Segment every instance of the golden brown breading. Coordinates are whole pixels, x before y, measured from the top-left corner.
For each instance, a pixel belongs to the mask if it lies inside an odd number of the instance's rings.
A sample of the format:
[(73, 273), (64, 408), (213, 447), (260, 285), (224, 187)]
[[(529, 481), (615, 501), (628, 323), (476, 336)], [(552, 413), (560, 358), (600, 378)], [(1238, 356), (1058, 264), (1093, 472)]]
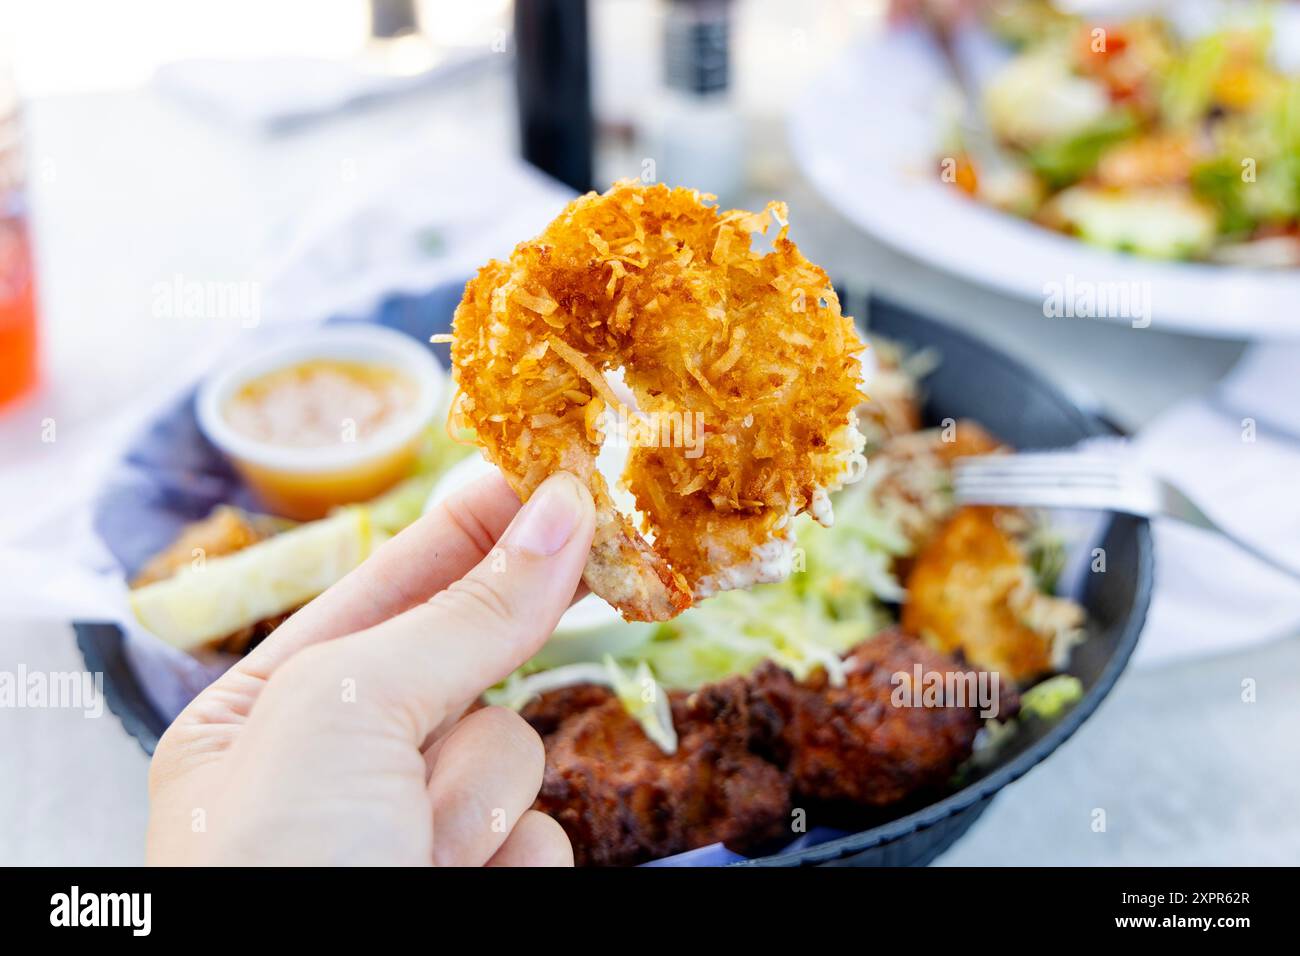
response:
[[(589, 587), (634, 620), (666, 620), (700, 597), (735, 582), (724, 571), (753, 565), (754, 549), (789, 533), (789, 516), (811, 508), (818, 492), (833, 490), (853, 473), (861, 443), (853, 413), (860, 400), (860, 342), (851, 319), (842, 315), (828, 276), (801, 255), (782, 227), (767, 255), (751, 249), (751, 232), (765, 231), (772, 216), (784, 222), (784, 206), (772, 203), (764, 213), (722, 212), (692, 191), (627, 181), (575, 200), (537, 239), (517, 245), (508, 262), (492, 261), (467, 285), (454, 322), (453, 372), (460, 390), (452, 418), (475, 431), (478, 443), (524, 500), (555, 470), (569, 470), (589, 485), (597, 506), (597, 526), (584, 577)], [(602, 412), (620, 413), (632, 445), (625, 479), (645, 519), (640, 531), (617, 512), (595, 463)], [(604, 378), (620, 368), (636, 398), (640, 419), (630, 413)]]
[(576, 684), (543, 693), (526, 703), (518, 712), (544, 739), (556, 731), (564, 721), (583, 711), (596, 707), (613, 699), (613, 692), (605, 687), (593, 684)]
[(959, 653), (974, 666), (997, 670), (1009, 681), (1023, 685), (1052, 670), (1054, 642), (1058, 633), (1080, 627), (1083, 619), (1082, 610), (1072, 602), (1040, 593), (1023, 550), (1005, 525), (1022, 520), (1016, 513), (997, 508), (967, 507), (957, 511), (917, 557), (906, 583), (907, 595), (901, 618), (902, 627), (949, 653)]
[(130, 584), (133, 589), (170, 577), (194, 561), (196, 551), (200, 551), (204, 558), (212, 558), (237, 552), (271, 536), (285, 527), (286, 523), (266, 516), (252, 515), (238, 508), (223, 505), (215, 508), (206, 518), (185, 525), (179, 535), (168, 547), (151, 558)]

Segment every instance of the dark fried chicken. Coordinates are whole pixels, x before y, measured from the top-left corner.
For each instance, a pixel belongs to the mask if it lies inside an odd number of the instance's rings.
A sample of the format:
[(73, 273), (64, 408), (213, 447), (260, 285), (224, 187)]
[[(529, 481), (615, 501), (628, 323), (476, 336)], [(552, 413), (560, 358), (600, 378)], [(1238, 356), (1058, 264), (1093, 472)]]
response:
[(577, 714), (613, 700), (614, 694), (605, 687), (593, 684), (577, 684), (546, 692), (532, 699), (520, 710), (520, 714), (544, 739), (555, 733), (563, 722)]
[(962, 670), (956, 661), (897, 631), (887, 631), (856, 646), (845, 659), (850, 669), (843, 687), (831, 687), (823, 670), (801, 685), (786, 671), (767, 661), (749, 679), (754, 710), (774, 712), (781, 728), (773, 757), (787, 769), (798, 797), (827, 803), (883, 806), (922, 792), (938, 790), (946, 784), (960, 763), (969, 756), (974, 737), (981, 724), (978, 706), (894, 706), (895, 673), (911, 675), (918, 662), (924, 672), (945, 673)]
[[(968, 755), (981, 722), (978, 699), (934, 705), (895, 706), (895, 674), (904, 673), (912, 680), (916, 663), (925, 674), (963, 673), (959, 662), (898, 631), (887, 631), (856, 646), (846, 658), (848, 672), (843, 686), (833, 687), (822, 670), (802, 683), (769, 661), (746, 678), (734, 677), (689, 694), (674, 692), (671, 697), (679, 744), (676, 754), (663, 754), (608, 690), (588, 684), (550, 692), (529, 704), (521, 713), (546, 740), (547, 768), (537, 807), (559, 820), (573, 842), (576, 862), (588, 865), (632, 864), (720, 841), (738, 850), (786, 835), (792, 798), (833, 808), (878, 807), (942, 789)], [(1003, 687), (1002, 716), (1014, 709), (1014, 690)]]
[(769, 714), (752, 714), (746, 682), (734, 678), (690, 694), (672, 693), (673, 718), (679, 739), (676, 754), (662, 753), (616, 699), (580, 711), (563, 721), (547, 740), (547, 768), (536, 806), (556, 819), (570, 836), (578, 865), (630, 865), (720, 841), (741, 850), (787, 834), (791, 795), (785, 773), (749, 749), (754, 730), (766, 735)]

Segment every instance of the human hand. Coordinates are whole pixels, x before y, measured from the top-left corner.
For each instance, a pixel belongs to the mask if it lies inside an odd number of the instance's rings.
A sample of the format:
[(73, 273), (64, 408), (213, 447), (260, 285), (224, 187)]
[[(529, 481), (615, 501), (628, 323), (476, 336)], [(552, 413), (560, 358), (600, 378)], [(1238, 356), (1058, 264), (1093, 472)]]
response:
[(524, 508), (498, 475), (451, 498), (377, 550), (366, 562), (301, 610), (197, 697), (162, 736), (151, 766), (147, 859), (154, 864), (314, 864), (571, 865), (569, 838), (551, 818), (530, 809), (541, 783), (545, 755), (538, 735), (514, 712), (495, 707), (460, 716), (481, 692), (525, 662), (544, 643), (575, 595), (594, 531), (594, 509), (587, 487), (563, 472), (542, 483)]

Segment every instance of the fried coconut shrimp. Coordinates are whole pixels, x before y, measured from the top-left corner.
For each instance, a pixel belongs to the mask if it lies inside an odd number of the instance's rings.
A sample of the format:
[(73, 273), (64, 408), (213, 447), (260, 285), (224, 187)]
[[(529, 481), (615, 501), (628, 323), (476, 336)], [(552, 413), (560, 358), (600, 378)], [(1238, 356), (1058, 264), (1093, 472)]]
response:
[(1063, 665), (1070, 646), (1079, 638), (1084, 621), (1083, 609), (1070, 600), (1043, 593), (1039, 588), (1018, 532), (1025, 516), (1007, 509), (968, 507), (957, 510), (919, 554), (907, 580), (907, 599), (902, 612), (902, 625), (948, 653), (960, 652), (968, 662), (982, 668), (999, 671), (1006, 679), (1024, 685)]
[[(452, 358), (459, 393), (452, 410), (454, 424), (474, 429), (478, 443), (524, 500), (551, 473), (565, 469), (588, 483), (597, 507), (597, 528), (584, 576), (587, 585), (632, 620), (666, 620), (713, 592), (784, 578), (789, 573), (793, 516), (806, 511), (829, 524), (829, 493), (861, 475), (862, 438), (856, 425), (863, 345), (850, 318), (843, 316), (828, 277), (788, 240), (785, 205), (772, 202), (763, 213), (721, 212), (696, 191), (627, 181), (575, 200), (534, 240), (518, 245), (507, 261), (491, 261), (468, 284), (455, 316)], [(616, 509), (595, 459), (612, 421), (631, 448), (623, 479), (643, 518), (638, 528)], [(751, 233), (765, 232), (774, 218), (781, 224), (769, 254), (752, 249)], [(606, 377), (621, 369), (636, 406), (625, 404)]]

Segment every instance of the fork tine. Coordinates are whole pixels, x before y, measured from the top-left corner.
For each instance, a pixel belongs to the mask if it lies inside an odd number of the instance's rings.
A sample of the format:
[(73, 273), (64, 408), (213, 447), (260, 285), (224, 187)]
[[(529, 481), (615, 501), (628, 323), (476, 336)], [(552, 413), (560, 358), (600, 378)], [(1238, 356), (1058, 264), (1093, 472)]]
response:
[(1063, 479), (1055, 481), (957, 481), (952, 488), (959, 494), (987, 494), (992, 492), (1021, 493), (1042, 489), (1046, 492), (1086, 492), (1091, 489), (1100, 492), (1116, 492), (1128, 488), (1128, 485), (1114, 481), (1090, 481), (1086, 479)]
[(1091, 481), (1061, 481), (1055, 484), (1036, 483), (1016, 484), (1009, 484), (1004, 481), (988, 481), (988, 483), (953, 485), (953, 492), (964, 501), (992, 496), (1000, 497), (1022, 497), (1040, 495), (1058, 497), (1070, 494), (1108, 494), (1111, 498), (1126, 493), (1127, 486), (1115, 484), (1098, 484)]
[(1082, 462), (1100, 462), (1113, 463), (1117, 461), (1116, 456), (1106, 453), (1097, 453), (1066, 450), (1042, 450), (1040, 451), (1021, 451), (1012, 453), (979, 454), (958, 457), (958, 461), (969, 463), (979, 462), (990, 463), (1024, 461), (1059, 461)]
[(1105, 487), (1112, 488), (1125, 487), (1127, 483), (1118, 475), (1105, 475), (1067, 474), (1063, 473), (1048, 475), (995, 474), (985, 475), (960, 474), (954, 477), (954, 486), (970, 488), (985, 487), (1028, 487), (1035, 486), (1058, 487)]
[(1015, 507), (1073, 510), (1096, 510), (1139, 513), (1116, 489), (1088, 488), (1062, 488), (1050, 489), (1038, 487), (1021, 489), (983, 489), (973, 492), (958, 491), (957, 498), (960, 503), (971, 505), (997, 505)]
[(1049, 471), (1017, 470), (998, 471), (990, 470), (958, 470), (953, 473), (953, 481), (1007, 481), (1030, 482), (1051, 482), (1062, 478), (1112, 483), (1120, 483), (1130, 480), (1129, 474), (1113, 471), (1090, 471), (1056, 470)]
[(959, 473), (992, 474), (1050, 474), (1061, 473), (1116, 474), (1126, 470), (1122, 463), (1104, 457), (1051, 454), (1026, 454), (959, 458), (954, 463), (954, 470)]
[(963, 503), (1045, 508), (1122, 511), (1141, 514), (1150, 508), (1145, 492), (1149, 490), (1126, 461), (1113, 455), (1066, 451), (1046, 451), (959, 458), (953, 464), (953, 488), (957, 500)]
[(1111, 479), (1122, 480), (1126, 473), (1115, 469), (1078, 469), (1056, 468), (1049, 469), (1027, 468), (998, 469), (965, 468), (954, 470), (954, 478), (985, 479), (999, 478), (1020, 479), (1049, 479), (1061, 475), (1080, 476), (1097, 479)]

